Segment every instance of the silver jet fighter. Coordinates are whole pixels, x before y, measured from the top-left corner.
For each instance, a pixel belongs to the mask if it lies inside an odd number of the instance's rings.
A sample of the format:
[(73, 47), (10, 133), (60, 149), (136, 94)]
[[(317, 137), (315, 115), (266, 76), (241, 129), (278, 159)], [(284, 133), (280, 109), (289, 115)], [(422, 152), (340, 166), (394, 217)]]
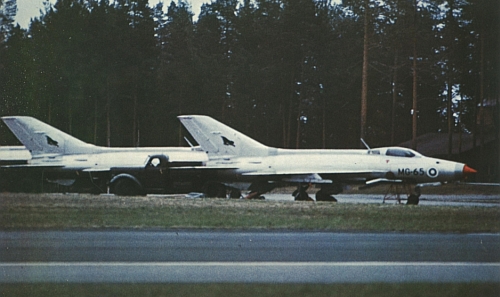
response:
[(353, 183), (360, 182), (368, 186), (383, 183), (416, 185), (415, 192), (409, 193), (408, 204), (417, 204), (420, 196), (419, 187), (423, 184), (437, 184), (461, 179), (476, 171), (465, 164), (427, 157), (410, 149), (398, 147), (388, 147), (373, 149), (349, 149), (345, 150), (333, 149), (280, 149), (266, 146), (208, 116), (196, 115), (187, 115), (177, 117), (209, 157), (207, 167), (219, 169), (213, 180), (226, 186), (243, 190), (250, 190), (250, 194), (245, 198), (254, 198), (272, 189), (279, 183), (296, 183), (298, 187), (294, 194), (296, 200), (310, 200), (305, 190), (311, 184), (319, 184), (321, 188), (316, 194), (316, 201), (336, 201), (332, 195), (340, 193), (344, 183)]
[(150, 189), (155, 189), (151, 192), (170, 192), (174, 179), (184, 184), (190, 179), (199, 180), (197, 174), (200, 170), (195, 168), (203, 168), (208, 159), (207, 154), (196, 148), (167, 147), (131, 148), (114, 148), (102, 147), (86, 143), (78, 139), (32, 117), (20, 116), (1, 117), (8, 127), (31, 154), (31, 158), (25, 164), (6, 166), (2, 167), (18, 168), (34, 170), (43, 174), (43, 180), (70, 187), (78, 179), (90, 181), (103, 192), (102, 186), (110, 185), (113, 192), (123, 195), (145, 194)]

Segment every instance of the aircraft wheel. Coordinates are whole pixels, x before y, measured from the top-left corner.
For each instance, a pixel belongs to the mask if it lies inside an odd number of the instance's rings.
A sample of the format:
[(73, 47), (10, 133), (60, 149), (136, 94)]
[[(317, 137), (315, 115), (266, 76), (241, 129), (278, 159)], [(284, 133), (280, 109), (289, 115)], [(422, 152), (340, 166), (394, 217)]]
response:
[(141, 186), (131, 179), (127, 178), (122, 178), (117, 181), (116, 182), (114, 186), (114, 191), (113, 191), (115, 195), (124, 196), (128, 196), (143, 195), (143, 190), (142, 192)]
[(237, 199), (241, 198), (241, 191), (237, 189), (231, 189), (230, 194), (230, 198), (235, 199)]
[(330, 195), (329, 194), (326, 201), (333, 202), (338, 202), (338, 201), (334, 196)]
[(322, 190), (321, 190), (316, 193), (316, 201), (322, 201), (337, 202), (337, 198), (336, 200), (332, 195), (329, 195)]
[(419, 201), (419, 195), (412, 194), (408, 197), (407, 204), (408, 205), (418, 205)]
[(297, 191), (297, 194), (295, 196), (295, 201), (313, 201), (308, 195), (305, 191)]
[(223, 184), (215, 183), (210, 183), (206, 185), (205, 184), (205, 188), (204, 192), (206, 195), (206, 197), (213, 198), (226, 198), (226, 188)]

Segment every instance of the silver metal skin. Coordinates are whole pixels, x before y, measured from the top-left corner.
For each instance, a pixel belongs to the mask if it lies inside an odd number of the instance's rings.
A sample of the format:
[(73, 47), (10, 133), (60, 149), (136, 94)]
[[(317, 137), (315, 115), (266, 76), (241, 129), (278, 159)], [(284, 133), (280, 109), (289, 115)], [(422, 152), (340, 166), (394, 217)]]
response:
[[(439, 184), (460, 179), (476, 171), (464, 164), (424, 156), (417, 152), (406, 148), (392, 147), (342, 150), (324, 149), (303, 150), (295, 149), (281, 149), (266, 146), (247, 136), (207, 116), (198, 115), (178, 116), (181, 122), (198, 143), (199, 147), (184, 148), (180, 147), (116, 148), (101, 147), (86, 143), (76, 138), (32, 117), (18, 116), (2, 117), (4, 122), (30, 153), (31, 157), (26, 164), (7, 165), (2, 167), (39, 168), (65, 172), (108, 172), (122, 168), (127, 170), (144, 169), (152, 156), (166, 156), (168, 162), (183, 164), (173, 168), (187, 172), (181, 179), (188, 179), (202, 172), (209, 183), (216, 183), (241, 190), (250, 190), (252, 195), (257, 196), (268, 191), (281, 183), (297, 183), (299, 196), (305, 192), (304, 184), (320, 184), (324, 195), (339, 193), (339, 185), (346, 183), (362, 183), (368, 186), (382, 183), (422, 185), (427, 184)], [(9, 148), (8, 154), (15, 149), (16, 155), (27, 154), (17, 148)]]
[(460, 179), (466, 175), (476, 172), (465, 164), (427, 157), (411, 149), (398, 147), (387, 147), (372, 149), (349, 149), (345, 150), (331, 149), (284, 149), (268, 147), (210, 117), (201, 115), (186, 115), (177, 117), (209, 157), (207, 167), (220, 169), (218, 176), (221, 182), (233, 186), (248, 187), (252, 184), (265, 182), (269, 183), (282, 182), (322, 184), (327, 188), (327, 184), (359, 182), (369, 185), (381, 183), (407, 183), (411, 184), (442, 183)]
[(106, 171), (112, 168), (117, 168), (144, 167), (150, 155), (167, 155), (170, 161), (177, 162), (206, 162), (208, 159), (206, 154), (194, 148), (170, 147), (126, 148), (101, 147), (86, 143), (58, 129), (31, 117), (19, 116), (12, 116), (10, 117), (2, 117), (2, 119), (8, 127), (31, 154), (31, 158), (24, 167), (59, 167), (64, 170), (78, 170), (90, 172), (93, 171)]
[[(5, 157), (13, 158), (12, 154), (25, 158), (28, 151), (31, 156), (24, 162), (13, 164), (5, 165), (1, 168), (26, 168), (24, 176), (20, 175), (18, 179), (27, 179), (27, 182), (22, 181), (15, 186), (16, 190), (36, 191), (43, 190), (43, 184), (47, 182), (64, 186), (71, 186), (73, 190), (81, 191), (104, 192), (110, 191), (120, 195), (141, 195), (149, 193), (171, 193), (191, 187), (200, 188), (197, 174), (208, 160), (207, 154), (197, 148), (167, 147), (127, 148), (114, 148), (102, 147), (86, 143), (78, 139), (32, 117), (18, 116), (2, 117), (2, 119), (8, 127), (25, 147), (25, 150), (11, 148), (1, 152)], [(162, 159), (166, 160), (165, 164), (150, 163)], [(8, 162), (0, 159), (3, 165)], [(10, 184), (18, 182), (9, 180)], [(29, 184), (37, 184), (34, 188)]]

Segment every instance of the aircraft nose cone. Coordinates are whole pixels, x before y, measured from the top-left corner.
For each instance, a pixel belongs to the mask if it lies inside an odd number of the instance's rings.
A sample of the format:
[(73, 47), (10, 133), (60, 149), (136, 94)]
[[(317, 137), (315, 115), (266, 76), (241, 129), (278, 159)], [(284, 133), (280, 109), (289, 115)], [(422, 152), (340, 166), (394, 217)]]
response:
[(464, 165), (463, 170), (463, 175), (465, 176), (476, 173), (478, 172), (474, 169), (466, 165)]

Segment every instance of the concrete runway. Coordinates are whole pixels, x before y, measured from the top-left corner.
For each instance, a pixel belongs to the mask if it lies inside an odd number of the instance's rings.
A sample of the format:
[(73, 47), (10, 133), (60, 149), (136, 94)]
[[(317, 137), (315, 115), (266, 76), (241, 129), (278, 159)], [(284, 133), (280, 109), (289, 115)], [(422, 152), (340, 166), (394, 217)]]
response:
[(500, 234), (424, 234), (368, 233), (212, 231), (177, 230), (173, 231), (148, 231), (121, 230), (117, 231), (24, 231), (0, 232), (0, 282), (6, 283), (21, 282), (63, 282), (84, 283), (107, 282), (115, 283), (134, 282), (208, 283), (213, 282), (262, 283), (326, 283), (397, 282), (500, 282)]

